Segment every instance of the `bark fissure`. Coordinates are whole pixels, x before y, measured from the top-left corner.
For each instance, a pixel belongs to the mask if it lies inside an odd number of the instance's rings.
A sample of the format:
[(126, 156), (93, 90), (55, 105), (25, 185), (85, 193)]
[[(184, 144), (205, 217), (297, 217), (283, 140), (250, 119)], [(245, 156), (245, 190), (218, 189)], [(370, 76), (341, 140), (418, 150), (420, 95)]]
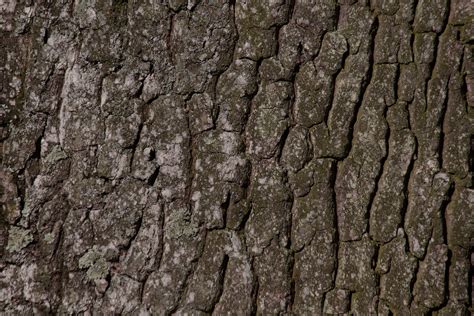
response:
[(468, 0), (398, 1), (294, 1), (221, 0), (213, 1), (82, 1), (40, 2), (9, 0), (0, 4), (0, 139), (1, 143), (0, 194), (0, 284), (0, 314), (138, 314), (339, 315), (463, 315), (472, 312), (473, 187), (474, 101), (472, 6)]

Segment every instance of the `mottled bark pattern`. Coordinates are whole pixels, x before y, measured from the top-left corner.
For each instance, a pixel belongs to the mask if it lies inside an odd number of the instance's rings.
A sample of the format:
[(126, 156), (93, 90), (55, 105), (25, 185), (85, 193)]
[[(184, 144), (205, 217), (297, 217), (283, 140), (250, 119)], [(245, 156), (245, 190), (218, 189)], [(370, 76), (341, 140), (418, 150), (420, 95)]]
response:
[(474, 240), (474, 189), (473, 185), (474, 129), (474, 6), (471, 0), (148, 0), (84, 0), (30, 1), (0, 0), (0, 122), (2, 146), (0, 240), (0, 310), (2, 314), (78, 314), (301, 315), (345, 314), (366, 315), (466, 315), (472, 311), (472, 272)]

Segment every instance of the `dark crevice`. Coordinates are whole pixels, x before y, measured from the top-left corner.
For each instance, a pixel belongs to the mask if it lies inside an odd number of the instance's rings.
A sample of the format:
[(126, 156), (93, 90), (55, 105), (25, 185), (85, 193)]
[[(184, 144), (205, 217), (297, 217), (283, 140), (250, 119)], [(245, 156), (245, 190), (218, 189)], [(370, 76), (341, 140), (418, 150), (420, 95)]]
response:
[(186, 272), (184, 279), (176, 290), (178, 299), (171, 309), (169, 313), (165, 313), (168, 315), (171, 315), (176, 313), (180, 307), (184, 307), (184, 300), (186, 299), (186, 295), (189, 290), (189, 286), (195, 273), (198, 266), (199, 261), (203, 254), (205, 246), (207, 242), (207, 234), (208, 232), (204, 229), (202, 227), (198, 233), (202, 236), (195, 236), (200, 240), (197, 244), (197, 252), (196, 256), (192, 258)]
[(132, 150), (129, 166), (131, 171), (132, 169), (133, 171), (133, 164), (136, 151), (138, 144), (140, 140), (142, 131), (144, 125), (142, 121), (139, 125), (138, 130), (136, 134), (136, 136), (131, 146), (130, 147)]
[(290, 312), (292, 311), (294, 306), (296, 294), (296, 282), (295, 271), (296, 259), (295, 252), (291, 250), (291, 244), (290, 246), (290, 250), (291, 254), (289, 260), (289, 266), (288, 275), (290, 282), (290, 291), (289, 295), (290, 295), (286, 309), (289, 313)]
[(270, 158), (275, 157), (277, 162), (280, 164), (281, 163), (281, 159), (284, 147), (287, 141), (288, 136), (290, 132), (291, 127), (288, 126), (282, 134), (279, 141), (275, 147), (274, 152), (274, 153), (271, 157), (267, 157)]
[[(414, 290), (415, 284), (417, 280), (418, 276), (418, 272), (420, 267), (420, 263), (417, 259), (416, 262), (415, 267), (413, 273), (413, 277), (410, 282), (410, 287), (409, 285), (410, 291), (409, 290), (410, 295), (410, 300), (409, 305), (410, 303), (411, 305), (415, 298), (414, 297)], [(405, 250), (407, 254), (410, 254), (409, 250), (407, 249)], [(406, 244), (408, 244), (407, 242)]]
[(369, 195), (369, 201), (367, 207), (367, 211), (365, 217), (367, 224), (366, 232), (370, 232), (370, 215), (372, 212), (372, 206), (379, 189), (379, 183), (384, 173), (386, 167), (386, 161), (388, 157), (389, 153), (389, 149), (390, 137), (391, 131), (386, 118), (387, 116), (388, 106), (384, 105), (383, 119), (386, 126), (385, 139), (384, 137), (385, 151), (385, 155), (381, 159), (379, 163), (379, 170), (374, 180), (375, 186), (373, 190)]
[(58, 234), (57, 239), (55, 243), (53, 251), (50, 257), (50, 262), (54, 259), (52, 258), (56, 258), (57, 254), (61, 247), (63, 240), (64, 236), (64, 232), (62, 226)]
[(352, 116), (350, 120), (350, 124), (347, 137), (344, 146), (343, 154), (341, 158), (343, 159), (348, 156), (351, 150), (354, 139), (354, 128), (357, 122), (359, 111), (362, 106), (363, 105), (366, 93), (368, 93), (368, 87), (372, 81), (373, 77), (374, 54), (373, 50), (375, 42), (375, 38), (378, 28), (378, 19), (376, 18), (373, 23), (370, 30), (371, 44), (370, 43), (368, 58), (369, 56), (369, 67), (367, 72), (364, 76), (361, 88), (359, 95), (359, 99), (354, 108)]
[(211, 315), (214, 314), (215, 309), (220, 300), (223, 293), (224, 288), (224, 284), (226, 276), (229, 259), (229, 255), (224, 255), (221, 265), (219, 268), (219, 274), (217, 282), (217, 292), (211, 303), (211, 309), (208, 311)]
[[(335, 84), (340, 73), (345, 69), (346, 69), (346, 64), (347, 58), (350, 54), (350, 49), (348, 48), (341, 57), (342, 61), (340, 69), (338, 69), (336, 73), (332, 75), (331, 76), (331, 85), (333, 88)], [(323, 122), (327, 127), (329, 122), (328, 121), (331, 114), (331, 112), (333, 108), (334, 100), (336, 90), (335, 88), (330, 90), (330, 94), (329, 99), (331, 100), (328, 107), (325, 109)]]
[[(470, 137), (469, 152), (469, 171), (470, 173), (474, 172), (474, 135), (473, 133)], [(472, 182), (470, 185), (472, 186)]]
[(469, 299), (468, 303), (472, 308), (474, 296), (474, 246), (469, 249), (470, 268), (468, 271), (468, 291)]
[(293, 207), (295, 202), (295, 198), (294, 194), (289, 187), (288, 180), (286, 177), (285, 185), (291, 193), (288, 208), (289, 211), (288, 214), (286, 232), (285, 232), (288, 240), (286, 247), (288, 249), (289, 257), (288, 277), (290, 285), (290, 296), (286, 308), (287, 311), (292, 311), (294, 304), (295, 300), (296, 286), (295, 271), (296, 259), (295, 252), (293, 249), (292, 237), (293, 223)]
[(224, 224), (223, 227), (227, 227), (227, 215), (231, 200), (231, 191), (227, 192), (227, 193), (225, 201), (221, 204), (221, 208), (223, 212), (223, 220)]
[(331, 189), (331, 196), (333, 211), (333, 216), (332, 220), (334, 228), (334, 252), (335, 256), (334, 261), (334, 273), (333, 284), (330, 290), (335, 289), (335, 281), (337, 277), (339, 262), (338, 258), (340, 257), (340, 252), (339, 254), (341, 240), (339, 234), (339, 225), (337, 205), (337, 198), (336, 193), (334, 188), (336, 183), (338, 170), (338, 166), (339, 162), (335, 160), (332, 165), (330, 170), (330, 178), (329, 180)]
[(250, 315), (258, 315), (260, 311), (259, 312), (258, 305), (258, 301), (260, 286), (258, 277), (256, 275), (254, 265), (254, 259), (253, 258), (252, 263), (252, 269), (254, 277), (254, 280), (252, 290), (252, 298), (251, 311)]
[[(409, 163), (407, 170), (404, 176), (403, 185), (403, 197), (404, 197), (400, 215), (400, 222), (397, 228), (402, 228), (405, 226), (406, 218), (406, 214), (409, 206), (410, 188), (410, 179), (412, 179), (412, 175), (414, 171), (414, 167), (417, 155), (418, 155), (418, 143), (416, 137), (414, 137), (415, 143), (415, 148)], [(410, 252), (406, 248), (407, 253)]]
[(128, 252), (128, 251), (138, 236), (140, 231), (142, 227), (143, 221), (143, 213), (142, 213), (134, 225), (134, 231), (132, 236), (128, 239), (127, 244), (119, 248), (124, 253)]
[(441, 110), (440, 117), (438, 122), (436, 122), (436, 126), (440, 126), (440, 134), (438, 142), (438, 159), (439, 167), (443, 169), (443, 151), (445, 140), (445, 134), (444, 129), (447, 109), (448, 107), (449, 93), (449, 89), (451, 78), (449, 77), (447, 81), (447, 87), (443, 87), (448, 90), (441, 106)]
[(147, 183), (150, 186), (154, 186), (154, 185), (159, 174), (160, 168), (158, 167), (156, 167), (155, 170), (152, 175), (148, 178)]

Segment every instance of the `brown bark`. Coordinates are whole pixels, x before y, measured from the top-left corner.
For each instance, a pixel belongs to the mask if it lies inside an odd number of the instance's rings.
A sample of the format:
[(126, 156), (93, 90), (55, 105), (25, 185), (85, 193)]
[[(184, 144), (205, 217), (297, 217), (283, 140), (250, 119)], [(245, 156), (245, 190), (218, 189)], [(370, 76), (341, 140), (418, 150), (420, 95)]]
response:
[(86, 1), (28, 1), (0, 0), (0, 120), (2, 146), (0, 240), (0, 312), (7, 314), (57, 313), (62, 314), (296, 314), (466, 315), (472, 312), (472, 272), (474, 240), (474, 192), (472, 179), (474, 148), (473, 6), (469, 0), (311, 0), (201, 0), (138, 1), (126, 0)]

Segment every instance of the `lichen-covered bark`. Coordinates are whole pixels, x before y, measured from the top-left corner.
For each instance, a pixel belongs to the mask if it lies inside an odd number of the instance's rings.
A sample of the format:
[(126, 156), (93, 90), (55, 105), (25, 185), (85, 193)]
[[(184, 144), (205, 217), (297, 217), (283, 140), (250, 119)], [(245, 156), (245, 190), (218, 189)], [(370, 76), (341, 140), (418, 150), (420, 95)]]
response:
[(372, 315), (466, 315), (472, 312), (472, 273), (474, 262), (474, 6), (470, 0), (236, 0), (171, 0), (167, 1), (87, 0), (29, 1), (0, 0), (0, 123), (2, 148), (0, 178), (0, 314), (57, 314), (224, 315), (284, 314), (305, 315), (339, 314)]

